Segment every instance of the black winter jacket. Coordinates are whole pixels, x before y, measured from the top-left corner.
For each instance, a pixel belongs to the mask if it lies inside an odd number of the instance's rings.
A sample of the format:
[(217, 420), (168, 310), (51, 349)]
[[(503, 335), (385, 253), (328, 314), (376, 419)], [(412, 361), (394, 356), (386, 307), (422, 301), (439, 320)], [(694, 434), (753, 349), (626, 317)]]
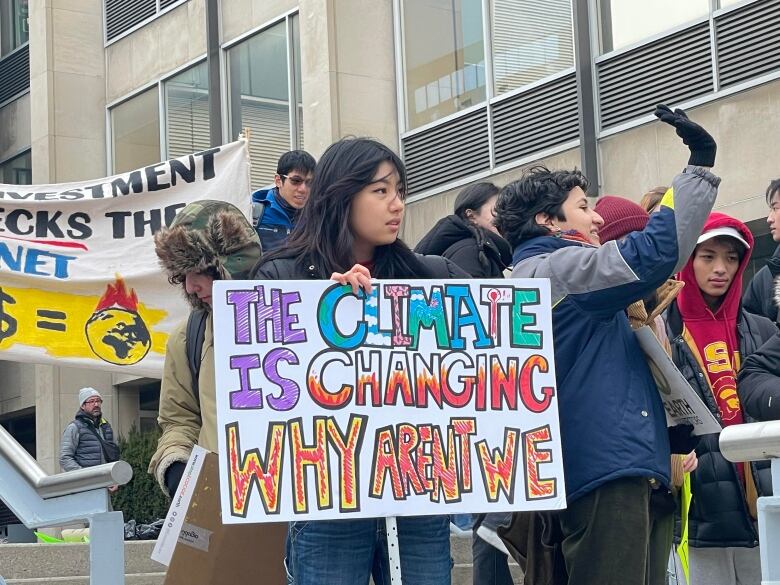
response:
[(738, 377), (738, 394), (744, 410), (749, 416), (759, 421), (780, 420), (780, 332), (778, 332), (756, 351), (745, 359)]
[[(691, 490), (693, 495), (688, 517), (688, 537), (690, 546), (699, 548), (716, 547), (754, 547), (758, 545), (758, 537), (745, 500), (744, 488), (740, 482), (736, 466), (724, 458), (719, 449), (719, 435), (711, 434), (702, 437), (696, 449), (699, 461), (696, 471), (691, 474)], [(672, 359), (683, 375), (716, 417), (720, 420), (720, 414), (706, 375), (682, 335), (683, 326), (677, 303), (672, 303), (667, 314), (667, 328), (672, 347)], [(743, 360), (752, 354), (768, 339), (776, 333), (776, 327), (769, 319), (742, 310), (737, 325), (740, 354)], [(771, 475), (768, 461), (749, 464), (760, 497), (771, 494)], [(746, 415), (745, 422), (753, 422)]]
[[(275, 258), (265, 262), (261, 260), (255, 268), (252, 278), (263, 280), (314, 280), (319, 279), (313, 266), (305, 266), (293, 258)], [(431, 273), (429, 278), (438, 279), (469, 278), (469, 275), (448, 259), (437, 256), (425, 256), (417, 254), (418, 260), (422, 262), (426, 269)], [(423, 278), (422, 274), (417, 278)]]
[(745, 291), (742, 300), (744, 309), (751, 313), (764, 316), (777, 323), (780, 318), (780, 312), (776, 303), (774, 294), (774, 281), (780, 274), (780, 246), (778, 246), (766, 265), (757, 272)]
[[(496, 233), (476, 226), (472, 226), (455, 214), (440, 219), (415, 247), (415, 252), (426, 255), (438, 255), (449, 259), (475, 278), (502, 278), (504, 269), (508, 267), (512, 259), (512, 252), (509, 243)], [(477, 232), (481, 235), (481, 243), (477, 239)]]

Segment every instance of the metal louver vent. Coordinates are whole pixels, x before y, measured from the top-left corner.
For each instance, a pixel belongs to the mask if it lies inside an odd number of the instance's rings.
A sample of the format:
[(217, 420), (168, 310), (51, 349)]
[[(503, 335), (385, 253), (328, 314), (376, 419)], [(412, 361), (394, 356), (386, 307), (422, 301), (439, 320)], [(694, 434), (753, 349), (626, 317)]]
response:
[(0, 105), (17, 95), (29, 89), (30, 83), (29, 45), (25, 45), (0, 61)]
[(752, 3), (718, 17), (715, 21), (719, 77), (721, 86), (725, 87), (780, 69), (780, 43), (777, 39), (780, 35), (780, 0), (764, 0)]
[(160, 0), (160, 6), (161, 10), (173, 5), (180, 1), (181, 0)]
[(408, 190), (409, 194), (419, 193), (435, 186), (488, 169), (490, 165), (487, 113), (486, 108), (479, 109), (440, 125), (402, 139), (405, 163), (407, 168)]
[(144, 21), (148, 18), (155, 15), (157, 10), (157, 4), (156, 0), (105, 0), (106, 38), (109, 41)]
[(673, 104), (682, 102), (713, 91), (710, 43), (708, 22), (703, 22), (683, 31), (600, 61), (597, 63), (602, 128), (608, 128), (652, 112), (656, 104), (661, 102)]
[(526, 92), (520, 93), (493, 105), (493, 129), (495, 149), (495, 161), (497, 165), (519, 159), (536, 152), (576, 139), (579, 133), (578, 120), (577, 90), (575, 72), (571, 73)]

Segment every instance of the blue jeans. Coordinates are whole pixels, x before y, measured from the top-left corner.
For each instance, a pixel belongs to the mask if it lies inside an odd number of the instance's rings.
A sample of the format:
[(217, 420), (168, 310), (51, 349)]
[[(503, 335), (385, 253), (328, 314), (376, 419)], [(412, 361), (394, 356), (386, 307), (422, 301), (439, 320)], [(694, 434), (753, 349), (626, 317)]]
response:
[[(367, 585), (371, 575), (376, 585), (391, 585), (384, 518), (368, 519), (292, 522), (288, 531), (286, 565), (289, 585)], [(449, 539), (449, 518), (445, 516), (397, 517), (402, 578), (404, 585), (450, 585), (452, 564)]]

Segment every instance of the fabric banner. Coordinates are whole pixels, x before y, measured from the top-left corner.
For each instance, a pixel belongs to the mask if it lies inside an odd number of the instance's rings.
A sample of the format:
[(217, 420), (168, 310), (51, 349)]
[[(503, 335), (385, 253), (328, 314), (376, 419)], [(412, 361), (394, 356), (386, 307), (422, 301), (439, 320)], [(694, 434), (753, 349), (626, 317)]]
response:
[(170, 224), (178, 211), (191, 202), (204, 198), (231, 202), (250, 217), (249, 157), (245, 139), (230, 144), (111, 177), (78, 183), (25, 186), (0, 185), (0, 359), (106, 369), (128, 374), (161, 377), (166, 340), (173, 327), (187, 315), (187, 305), (182, 293), (167, 282), (154, 251), (153, 233)]
[(233, 523), (558, 509), (566, 506), (555, 383), (549, 281), (529, 280), (375, 281), (371, 295), (353, 295), (351, 288), (327, 281), (216, 282), (213, 295), (222, 522)]

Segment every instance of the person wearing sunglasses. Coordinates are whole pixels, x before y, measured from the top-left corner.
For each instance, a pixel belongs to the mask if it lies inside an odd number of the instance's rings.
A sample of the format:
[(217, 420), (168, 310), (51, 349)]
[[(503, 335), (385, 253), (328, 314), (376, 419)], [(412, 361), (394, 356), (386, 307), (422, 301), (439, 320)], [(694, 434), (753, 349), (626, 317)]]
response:
[(302, 150), (295, 150), (284, 153), (279, 159), (274, 180), (274, 186), (256, 191), (252, 194), (253, 212), (253, 224), (261, 242), (263, 252), (266, 253), (283, 245), (294, 227), (300, 212), (308, 200), (316, 161), (310, 154)]
[[(120, 459), (120, 451), (115, 441), (111, 425), (103, 416), (102, 410), (103, 400), (101, 394), (92, 387), (84, 387), (79, 392), (79, 409), (71, 423), (66, 428), (61, 439), (60, 465), (65, 472), (116, 461)], [(110, 486), (108, 491), (115, 492), (118, 486)]]

